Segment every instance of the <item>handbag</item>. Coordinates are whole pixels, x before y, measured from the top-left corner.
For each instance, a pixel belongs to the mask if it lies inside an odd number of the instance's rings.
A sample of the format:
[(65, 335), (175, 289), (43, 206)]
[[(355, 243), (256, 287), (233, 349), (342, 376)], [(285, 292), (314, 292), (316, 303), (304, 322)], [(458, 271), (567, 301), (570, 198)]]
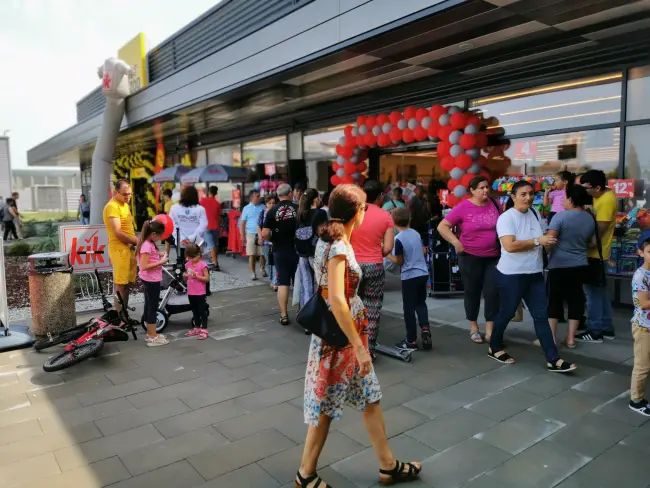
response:
[(584, 284), (600, 287), (606, 287), (606, 279), (604, 261), (602, 251), (602, 243), (600, 238), (597, 220), (591, 211), (587, 211), (592, 217), (594, 221), (596, 241), (599, 258), (588, 258), (588, 265), (585, 274)]
[[(314, 293), (306, 303), (301, 308), (297, 315), (296, 320), (303, 328), (320, 338), (326, 343), (335, 347), (344, 347), (348, 345), (349, 341), (341, 329), (337, 321), (322, 295), (321, 290), (322, 280), (332, 244), (330, 243), (326, 251), (324, 263), (321, 269), (321, 276), (317, 287)], [(346, 265), (346, 280), (347, 278), (347, 263)]]

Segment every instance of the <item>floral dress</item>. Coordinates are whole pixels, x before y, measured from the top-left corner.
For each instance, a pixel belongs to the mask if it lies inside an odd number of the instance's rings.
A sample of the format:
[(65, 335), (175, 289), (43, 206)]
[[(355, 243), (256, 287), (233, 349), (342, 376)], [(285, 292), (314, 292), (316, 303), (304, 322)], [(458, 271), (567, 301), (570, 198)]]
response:
[[(337, 348), (329, 345), (316, 336), (312, 336), (309, 352), (305, 382), (304, 401), (304, 422), (318, 427), (320, 415), (326, 415), (334, 419), (341, 418), (344, 404), (363, 412), (367, 403), (377, 403), (382, 397), (380, 386), (373, 368), (365, 378), (360, 376), (358, 363), (352, 346), (348, 345), (342, 348)], [(357, 292), (362, 275), (360, 267), (355, 258), (352, 248), (342, 241), (332, 242), (328, 258), (324, 255), (331, 244), (319, 240), (314, 257), (315, 287), (320, 282), (323, 296), (327, 302), (328, 281), (327, 260), (340, 254), (346, 256), (346, 294), (355, 326), (366, 348), (368, 348), (368, 324), (367, 313)]]

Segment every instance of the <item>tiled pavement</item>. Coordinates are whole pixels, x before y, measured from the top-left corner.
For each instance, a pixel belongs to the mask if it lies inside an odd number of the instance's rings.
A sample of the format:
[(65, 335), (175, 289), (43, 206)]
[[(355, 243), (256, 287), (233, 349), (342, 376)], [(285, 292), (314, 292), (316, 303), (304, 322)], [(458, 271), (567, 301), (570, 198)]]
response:
[[(289, 487), (299, 463), (305, 434), (301, 408), (308, 338), (295, 326), (283, 328), (277, 322), (276, 295), (265, 286), (216, 293), (210, 298), (212, 339), (202, 341), (182, 337), (187, 316), (174, 316), (170, 330), (176, 340), (169, 346), (147, 350), (141, 341), (106, 345), (100, 357), (54, 375), (40, 370), (46, 355), (27, 351), (0, 354), (0, 487), (161, 488)], [(424, 470), (421, 480), (408, 486), (444, 488), (609, 487), (624, 488), (647, 487), (650, 483), (650, 425), (626, 407), (629, 366), (573, 355), (582, 366), (574, 376), (553, 375), (546, 372), (539, 349), (515, 343), (510, 352), (519, 360), (515, 366), (501, 366), (487, 357), (485, 347), (470, 343), (465, 332), (454, 326), (441, 326), (433, 329), (434, 351), (415, 353), (411, 364), (382, 357), (375, 366), (383, 389), (387, 431), (397, 457), (423, 460)], [(320, 474), (336, 488), (376, 486), (377, 466), (359, 414), (348, 409), (341, 421), (335, 423), (320, 461)], [(399, 318), (383, 316), (381, 334), (384, 342), (394, 342), (404, 333)]]

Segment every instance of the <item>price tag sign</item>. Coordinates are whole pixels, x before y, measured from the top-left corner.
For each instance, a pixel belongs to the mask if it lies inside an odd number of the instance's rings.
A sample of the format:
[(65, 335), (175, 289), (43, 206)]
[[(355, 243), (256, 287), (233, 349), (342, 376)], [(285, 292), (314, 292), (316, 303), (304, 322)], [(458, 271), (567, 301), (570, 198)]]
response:
[(447, 205), (448, 198), (449, 194), (449, 190), (439, 190), (439, 198), (442, 205)]
[(515, 143), (515, 158), (520, 159), (529, 159), (535, 157), (537, 154), (537, 141), (520, 141)]
[(630, 198), (634, 197), (635, 191), (634, 180), (630, 179), (618, 179), (614, 180), (609, 180), (608, 185), (614, 192), (617, 198)]
[(265, 167), (265, 175), (270, 176), (272, 176), (276, 174), (276, 165), (274, 164), (266, 164)]

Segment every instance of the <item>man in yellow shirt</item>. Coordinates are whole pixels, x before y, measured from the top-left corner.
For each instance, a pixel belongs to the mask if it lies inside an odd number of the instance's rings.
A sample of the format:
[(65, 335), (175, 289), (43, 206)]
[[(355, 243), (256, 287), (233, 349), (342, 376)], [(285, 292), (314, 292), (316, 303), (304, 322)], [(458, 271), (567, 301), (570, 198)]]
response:
[[(113, 198), (105, 205), (103, 212), (103, 219), (108, 235), (108, 253), (113, 269), (113, 275), (115, 291), (120, 293), (125, 305), (128, 305), (130, 284), (136, 281), (136, 263), (134, 250), (138, 240), (135, 235), (134, 223), (129, 204), (132, 196), (132, 190), (128, 180), (120, 179), (115, 182)], [(119, 303), (115, 299), (115, 310), (120, 310)]]
[[(607, 181), (605, 173), (599, 170), (591, 170), (581, 175), (580, 183), (594, 199), (593, 210), (597, 224), (598, 233), (601, 245), (602, 259), (606, 262), (610, 257), (618, 205), (614, 192), (607, 188)], [(585, 284), (584, 288), (587, 300), (587, 310), (589, 326), (589, 330), (576, 335), (575, 339), (582, 342), (597, 343), (602, 343), (604, 339), (612, 340), (616, 338), (613, 326), (611, 305), (607, 290), (606, 282)], [(598, 249), (591, 249), (588, 253), (588, 258), (591, 266), (603, 265), (603, 277), (605, 263), (600, 263), (601, 257)]]

